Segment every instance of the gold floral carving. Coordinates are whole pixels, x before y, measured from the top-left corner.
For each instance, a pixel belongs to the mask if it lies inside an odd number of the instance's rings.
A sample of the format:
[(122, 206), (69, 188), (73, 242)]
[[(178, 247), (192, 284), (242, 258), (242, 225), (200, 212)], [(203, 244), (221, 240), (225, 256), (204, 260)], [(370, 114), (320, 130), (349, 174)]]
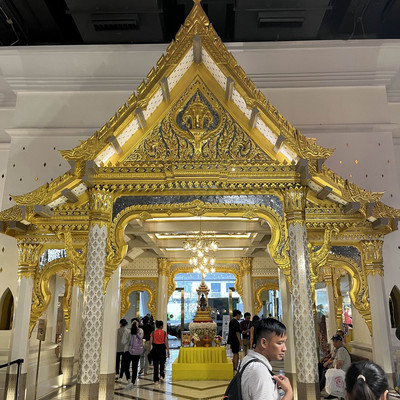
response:
[(240, 270), (242, 275), (251, 274), (252, 270), (252, 266), (253, 258), (251, 257), (243, 257), (242, 259), (241, 257)]
[(306, 199), (308, 188), (303, 186), (297, 185), (293, 185), (293, 187), (282, 190), (281, 191), (283, 198), (284, 212), (288, 223), (297, 222), (301, 223), (301, 224), (305, 223), (305, 209)]
[(18, 277), (24, 276), (27, 278), (35, 275), (39, 265), (39, 261), (42, 248), (42, 244), (34, 244), (19, 242), (18, 245), (18, 252), (19, 258), (18, 262), (19, 266), (18, 273)]
[(156, 284), (155, 280), (147, 279), (141, 279), (136, 281), (130, 278), (128, 279), (121, 279), (121, 301), (120, 318), (124, 318), (123, 317), (130, 308), (129, 294), (135, 291), (146, 291), (149, 296), (147, 306), (151, 314), (155, 316), (156, 310), (156, 303), (157, 293)]
[(383, 242), (382, 240), (371, 240), (369, 241), (362, 241), (362, 256), (363, 264), (365, 269), (366, 275), (373, 275), (378, 274), (383, 277), (384, 273), (383, 262), (383, 256), (382, 252)]
[(395, 209), (379, 201), (377, 201), (373, 209), (373, 214), (372, 212), (373, 217), (378, 218), (400, 218), (400, 210)]
[(318, 276), (321, 268), (325, 265), (330, 252), (332, 236), (339, 234), (339, 229), (335, 226), (326, 226), (324, 233), (324, 240), (321, 248), (316, 251), (313, 251), (313, 244), (309, 242), (308, 245), (308, 251), (311, 276), (311, 282), (313, 286), (314, 286), (318, 279)]
[[(352, 285), (349, 294), (352, 303), (359, 313), (361, 314), (367, 325), (372, 336), (372, 329), (371, 314), (369, 300), (369, 290), (365, 274), (359, 265), (349, 258), (342, 256), (330, 254), (326, 264), (334, 269), (339, 269), (339, 271), (334, 271), (333, 274), (334, 288), (339, 296), (340, 292), (340, 278), (342, 275), (340, 269), (344, 270), (349, 273), (352, 279)], [(338, 302), (337, 307), (339, 307), (341, 302)]]
[(168, 276), (170, 271), (169, 270), (168, 258), (159, 258), (157, 259), (158, 263), (158, 275), (161, 276)]
[(258, 161), (271, 162), (270, 158), (266, 155), (244, 131), (222, 107), (202, 81), (198, 78), (185, 92), (168, 114), (160, 123), (126, 159), (125, 163), (157, 161), (195, 161), (202, 160), (210, 162), (215, 160), (222, 161)]
[(351, 182), (346, 179), (344, 186), (342, 190), (342, 195), (344, 199), (350, 202), (364, 201), (369, 202), (377, 202), (381, 198), (384, 193), (382, 192), (372, 192), (362, 188)]
[(261, 298), (261, 294), (266, 290), (280, 290), (279, 285), (279, 281), (277, 277), (259, 278), (258, 277), (253, 279), (254, 305), (254, 314), (257, 315), (261, 311), (263, 304)]
[(12, 207), (1, 212), (0, 213), (0, 221), (21, 221), (23, 218), (22, 209), (18, 206), (17, 205)]
[(66, 326), (66, 330), (68, 330), (69, 326), (71, 307), (72, 295), (71, 297), (72, 281), (72, 271), (70, 268), (69, 261), (66, 257), (60, 259), (56, 259), (46, 264), (40, 272), (35, 275), (34, 285), (32, 295), (32, 302), (29, 326), (29, 337), (31, 335), (36, 323), (40, 317), (46, 310), (50, 302), (52, 295), (49, 286), (51, 276), (55, 274), (61, 275), (65, 280), (65, 290), (63, 300), (63, 309)]
[(80, 287), (82, 294), (84, 289), (84, 278), (86, 261), (87, 251), (87, 243), (85, 244), (77, 251), (73, 243), (73, 238), (71, 232), (67, 231), (59, 234), (62, 239), (63, 236), (65, 245), (67, 256), (73, 270), (73, 277), (72, 284)]
[(297, 130), (281, 129), (281, 133), (286, 139), (286, 144), (287, 144), (294, 149), (300, 158), (311, 160), (316, 159), (325, 159), (329, 158), (335, 149), (324, 148), (318, 145), (312, 140), (306, 137)]
[(49, 183), (46, 184), (33, 191), (28, 193), (24, 195), (11, 195), (11, 197), (15, 202), (18, 205), (32, 206), (37, 205), (46, 204), (51, 202), (53, 193), (49, 187)]

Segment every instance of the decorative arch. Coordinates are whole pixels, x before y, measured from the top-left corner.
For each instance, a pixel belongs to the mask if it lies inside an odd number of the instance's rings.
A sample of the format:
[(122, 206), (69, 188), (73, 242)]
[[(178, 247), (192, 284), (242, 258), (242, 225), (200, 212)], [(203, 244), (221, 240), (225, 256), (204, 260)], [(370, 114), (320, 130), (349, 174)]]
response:
[(0, 303), (0, 330), (8, 330), (12, 329), (13, 317), (14, 303), (14, 299), (11, 291), (8, 287), (4, 292), (1, 298)]
[(279, 290), (279, 279), (276, 277), (257, 278), (253, 279), (254, 306), (254, 315), (258, 314), (262, 310), (262, 305), (261, 294), (266, 290)]
[(392, 328), (396, 328), (400, 326), (400, 292), (399, 288), (395, 285), (392, 289), (389, 298), (389, 304), (390, 314), (391, 326)]
[(124, 232), (126, 227), (131, 220), (136, 219), (146, 220), (152, 218), (183, 217), (197, 215), (212, 216), (219, 215), (252, 218), (262, 218), (271, 226), (271, 239), (267, 246), (271, 256), (279, 267), (282, 269), (290, 281), (290, 265), (288, 256), (285, 250), (287, 243), (285, 242), (286, 228), (284, 221), (277, 211), (268, 206), (257, 204), (240, 204), (208, 203), (198, 199), (193, 201), (185, 203), (175, 203), (158, 205), (152, 204), (134, 205), (125, 208), (114, 217), (110, 227), (109, 242), (109, 253), (107, 259), (107, 264), (116, 268), (122, 261), (126, 252), (127, 248), (124, 238)]
[[(349, 295), (354, 306), (364, 319), (369, 329), (371, 336), (372, 334), (372, 328), (371, 315), (369, 301), (369, 291), (367, 281), (361, 267), (354, 261), (344, 256), (334, 255), (330, 254), (326, 263), (333, 268), (338, 268), (346, 270), (352, 279), (352, 283)], [(338, 285), (338, 278), (334, 284), (334, 285)]]
[[(234, 261), (230, 262), (228, 261), (220, 262), (216, 261), (215, 268), (216, 272), (221, 273), (232, 273), (235, 277), (235, 289), (243, 299), (243, 291), (242, 280), (240, 272), (240, 268), (238, 262)], [(182, 273), (189, 273), (193, 272), (193, 266), (187, 265), (180, 262), (169, 262), (169, 266), (170, 272), (168, 278), (168, 297), (169, 299), (176, 287), (175, 278), (177, 274)], [(174, 268), (173, 266), (178, 264), (182, 264), (179, 267)]]
[(52, 294), (49, 287), (50, 279), (53, 275), (57, 274), (65, 279), (65, 289), (63, 301), (63, 309), (66, 327), (67, 332), (69, 328), (70, 315), (72, 296), (72, 271), (68, 258), (57, 258), (44, 266), (39, 274), (35, 278), (32, 296), (32, 302), (29, 329), (29, 336), (30, 338), (35, 325), (39, 318), (46, 310), (51, 300)]
[(121, 291), (121, 300), (120, 319), (124, 316), (129, 309), (131, 305), (129, 299), (130, 294), (135, 291), (145, 291), (149, 294), (149, 299), (147, 305), (149, 310), (152, 315), (155, 315), (156, 311), (157, 285), (157, 278), (142, 280), (143, 279), (137, 280), (129, 278), (130, 279), (123, 279), (121, 283), (122, 290)]

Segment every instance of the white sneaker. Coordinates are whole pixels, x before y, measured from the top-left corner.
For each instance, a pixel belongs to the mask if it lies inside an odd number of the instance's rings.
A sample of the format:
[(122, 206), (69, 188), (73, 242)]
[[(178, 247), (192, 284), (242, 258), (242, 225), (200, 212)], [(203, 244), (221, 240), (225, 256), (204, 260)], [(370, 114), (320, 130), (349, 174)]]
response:
[(160, 383), (164, 383), (165, 382), (165, 378), (161, 377), (160, 378)]
[(129, 383), (124, 389), (125, 390), (129, 390), (133, 389), (133, 385), (134, 387), (133, 383)]

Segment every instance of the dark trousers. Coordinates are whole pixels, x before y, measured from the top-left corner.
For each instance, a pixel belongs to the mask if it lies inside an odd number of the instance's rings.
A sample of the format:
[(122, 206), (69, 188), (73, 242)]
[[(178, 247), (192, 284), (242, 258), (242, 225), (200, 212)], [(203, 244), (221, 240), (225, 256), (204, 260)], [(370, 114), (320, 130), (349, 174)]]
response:
[(166, 352), (166, 348), (165, 344), (153, 344), (153, 363), (154, 367), (153, 376), (153, 381), (158, 383), (159, 379), (159, 375), (161, 378), (165, 378), (165, 372)]
[(135, 384), (137, 376), (138, 370), (138, 366), (140, 358), (140, 355), (130, 355), (132, 363), (132, 378), (131, 382), (134, 384)]
[(122, 362), (120, 374), (120, 378), (122, 378), (124, 373), (125, 373), (126, 379), (129, 380), (130, 378), (130, 370), (131, 356), (129, 352), (127, 351), (128, 352), (124, 352), (122, 356)]
[(117, 352), (116, 355), (116, 374), (119, 375), (120, 371), (121, 361), (123, 354), (123, 352)]

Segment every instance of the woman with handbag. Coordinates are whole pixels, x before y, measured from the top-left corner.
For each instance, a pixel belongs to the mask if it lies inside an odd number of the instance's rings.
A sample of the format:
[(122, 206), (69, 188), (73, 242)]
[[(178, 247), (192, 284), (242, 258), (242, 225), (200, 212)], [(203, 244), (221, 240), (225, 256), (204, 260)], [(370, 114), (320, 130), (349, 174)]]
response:
[(154, 371), (153, 378), (154, 383), (164, 382), (165, 378), (165, 366), (166, 358), (170, 356), (167, 333), (163, 329), (163, 321), (156, 321), (156, 330), (151, 333), (150, 340), (151, 355), (153, 360)]

